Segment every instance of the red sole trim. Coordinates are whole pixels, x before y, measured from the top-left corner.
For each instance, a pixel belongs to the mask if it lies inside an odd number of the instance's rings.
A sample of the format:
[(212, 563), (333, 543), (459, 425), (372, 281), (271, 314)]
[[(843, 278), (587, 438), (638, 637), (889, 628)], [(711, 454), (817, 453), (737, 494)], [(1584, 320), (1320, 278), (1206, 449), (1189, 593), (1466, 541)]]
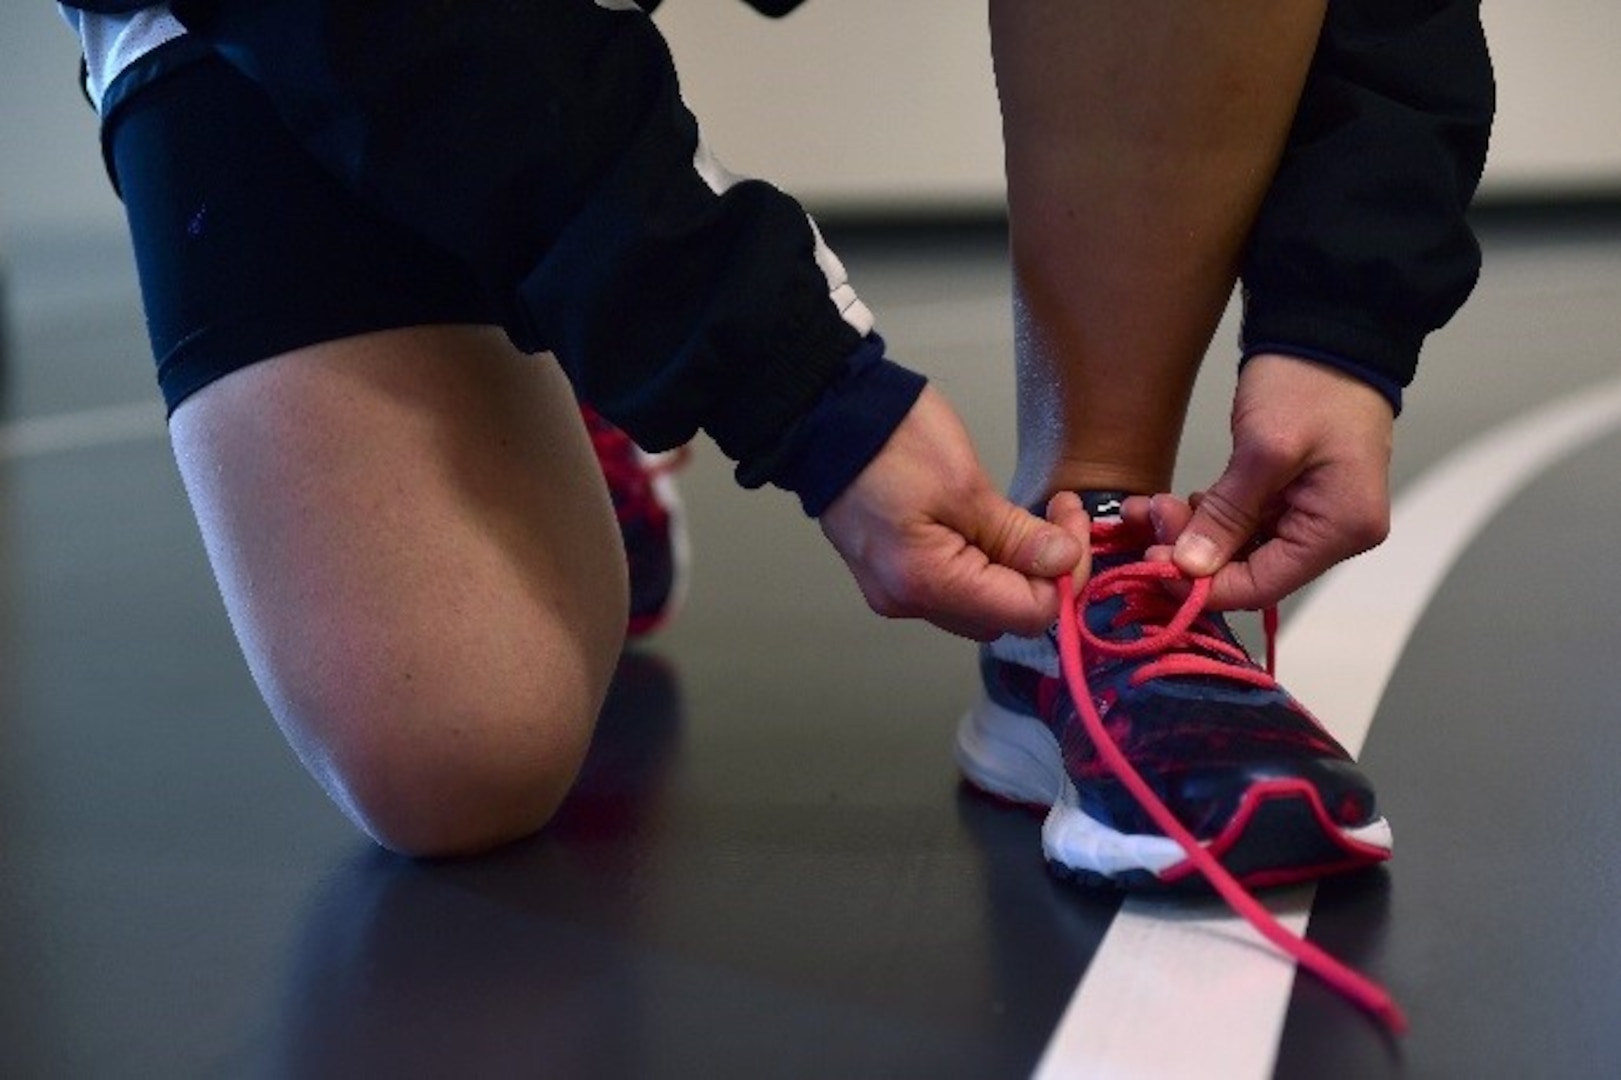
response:
[[(1302, 779), (1281, 779), (1257, 783), (1248, 790), (1229, 824), (1205, 848), (1248, 888), (1276, 887), (1363, 869), (1390, 859), (1390, 850), (1348, 837), (1327, 811), (1316, 788)], [(1191, 861), (1180, 862), (1155, 875), (1168, 886), (1199, 874)]]

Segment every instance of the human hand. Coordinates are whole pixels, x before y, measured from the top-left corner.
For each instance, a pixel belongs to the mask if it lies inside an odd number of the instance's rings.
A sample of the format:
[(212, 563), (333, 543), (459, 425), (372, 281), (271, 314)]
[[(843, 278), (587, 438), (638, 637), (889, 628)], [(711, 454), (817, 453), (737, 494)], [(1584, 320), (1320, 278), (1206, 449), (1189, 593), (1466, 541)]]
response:
[(1232, 415), (1233, 453), (1221, 478), (1187, 503), (1167, 495), (1133, 502), (1132, 515), (1150, 514), (1160, 541), (1172, 547), (1151, 552), (1151, 557), (1170, 557), (1190, 577), (1215, 576), (1208, 604), (1214, 609), (1260, 608), (1274, 605), (1339, 562), (1376, 546), (1388, 535), (1390, 516), (1389, 470), (1394, 414), (1383, 396), (1355, 377), (1315, 363), (1281, 355), (1258, 355), (1241, 372)]
[(881, 451), (820, 518), (824, 532), (845, 561), (872, 610), (887, 617), (925, 619), (946, 630), (976, 640), (990, 640), (1005, 632), (1031, 636), (1047, 629), (1058, 615), (1056, 578), (1077, 568), (1084, 574), (1089, 559), (1087, 518), (1077, 496), (1057, 496), (1045, 521), (1002, 496), (987, 478), (962, 423), (944, 398), (928, 386)]

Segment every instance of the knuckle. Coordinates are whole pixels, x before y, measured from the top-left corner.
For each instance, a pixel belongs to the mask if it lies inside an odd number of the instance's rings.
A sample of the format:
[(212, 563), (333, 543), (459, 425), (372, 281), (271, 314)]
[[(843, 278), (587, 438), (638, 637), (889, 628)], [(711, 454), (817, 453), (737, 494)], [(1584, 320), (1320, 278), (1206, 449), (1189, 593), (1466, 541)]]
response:
[(1227, 533), (1237, 535), (1250, 535), (1259, 525), (1258, 515), (1245, 509), (1242, 505), (1228, 495), (1219, 484), (1205, 492), (1199, 504), (1198, 512)]
[(913, 563), (904, 562), (890, 567), (885, 576), (884, 594), (886, 607), (880, 613), (891, 618), (904, 618), (913, 617), (926, 608), (930, 589), (929, 576)]
[(868, 607), (873, 613), (885, 618), (902, 618), (901, 600), (889, 586), (883, 566), (871, 564), (858, 568), (855, 578), (861, 594)]
[(1016, 508), (1010, 506), (1001, 515), (990, 537), (990, 543), (985, 549), (993, 560), (1001, 561), (1012, 556), (1023, 542), (1029, 531), (1029, 524)]
[(895, 619), (905, 617), (905, 612), (896, 598), (886, 591), (878, 590), (869, 590), (866, 594), (866, 598), (869, 608), (876, 614), (884, 618)]
[(1249, 464), (1268, 474), (1282, 472), (1295, 466), (1303, 459), (1302, 441), (1293, 433), (1281, 427), (1270, 427), (1254, 433), (1245, 440), (1242, 451)]
[(1350, 522), (1347, 531), (1348, 540), (1356, 545), (1356, 552), (1367, 551), (1383, 543), (1389, 537), (1391, 526), (1390, 513), (1387, 507), (1368, 507)]

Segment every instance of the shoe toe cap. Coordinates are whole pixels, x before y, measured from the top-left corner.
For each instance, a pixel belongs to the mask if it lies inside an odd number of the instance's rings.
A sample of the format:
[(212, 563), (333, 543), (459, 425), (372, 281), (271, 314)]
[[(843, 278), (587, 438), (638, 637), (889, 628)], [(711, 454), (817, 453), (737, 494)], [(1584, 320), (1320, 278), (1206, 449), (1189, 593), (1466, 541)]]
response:
[[(1333, 759), (1318, 759), (1307, 761), (1267, 761), (1199, 767), (1160, 773), (1153, 787), (1172, 814), (1200, 840), (1211, 840), (1225, 831), (1244, 806), (1258, 796), (1312, 793), (1332, 825), (1346, 829), (1374, 821), (1377, 811), (1373, 786), (1353, 762)], [(1161, 832), (1123, 784), (1116, 781), (1097, 786), (1097, 804), (1088, 811), (1123, 833), (1152, 834)]]

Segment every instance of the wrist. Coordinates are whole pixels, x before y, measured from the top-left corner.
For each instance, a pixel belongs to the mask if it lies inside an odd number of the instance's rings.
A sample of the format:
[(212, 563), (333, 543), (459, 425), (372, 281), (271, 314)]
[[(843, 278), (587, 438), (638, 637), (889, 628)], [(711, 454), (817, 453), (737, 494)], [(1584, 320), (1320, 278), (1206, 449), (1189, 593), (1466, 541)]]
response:
[(1240, 371), (1254, 359), (1265, 356), (1275, 356), (1285, 359), (1316, 364), (1355, 378), (1380, 395), (1391, 408), (1393, 416), (1400, 416), (1403, 404), (1403, 387), (1388, 376), (1376, 369), (1337, 354), (1307, 347), (1275, 342), (1246, 343), (1239, 364)]

